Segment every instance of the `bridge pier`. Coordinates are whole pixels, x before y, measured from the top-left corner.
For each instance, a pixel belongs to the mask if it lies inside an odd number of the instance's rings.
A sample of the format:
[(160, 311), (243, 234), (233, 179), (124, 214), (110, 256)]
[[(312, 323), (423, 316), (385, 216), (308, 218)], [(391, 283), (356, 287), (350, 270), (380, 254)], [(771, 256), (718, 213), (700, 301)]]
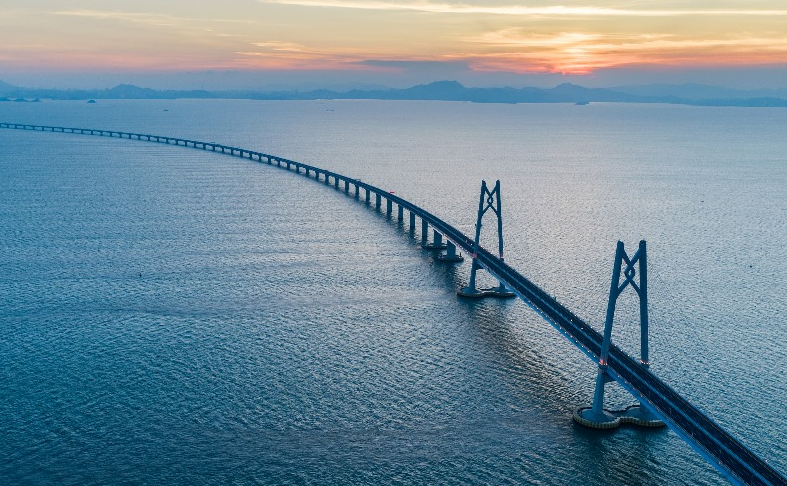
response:
[(439, 250), (446, 249), (447, 247), (446, 243), (443, 242), (443, 235), (436, 230), (433, 230), (433, 242), (430, 244), (425, 244), (424, 248), (432, 250)]
[(461, 255), (457, 253), (455, 245), (450, 241), (446, 241), (446, 252), (441, 254), (437, 256), (437, 260), (444, 262), (461, 262), (465, 259)]
[(469, 298), (481, 298), (485, 297), (506, 298), (511, 298), (516, 296), (500, 281), (497, 287), (481, 289), (476, 287), (476, 276), (477, 270), (482, 268), (478, 261), (478, 255), (480, 248), (480, 238), (483, 216), (489, 209), (497, 215), (498, 243), (499, 257), (502, 262), (504, 260), (503, 253), (502, 212), (500, 190), (500, 183), (499, 179), (491, 192), (489, 190), (485, 181), (482, 181), (472, 259), (471, 273), (468, 285), (457, 292), (458, 296)]
[(349, 180), (345, 180), (344, 183), (344, 192), (349, 195), (350, 183), (350, 181)]
[(411, 235), (413, 235), (415, 231), (415, 225), (416, 217), (415, 213), (411, 210), (409, 214), (409, 231)]
[(375, 207), (378, 212), (381, 208), (381, 195), (378, 193), (376, 193), (375, 196)]
[[(646, 245), (644, 239), (631, 259), (626, 253), (622, 241), (617, 243), (604, 330), (598, 365), (598, 369), (592, 406), (581, 408), (574, 413), (573, 418), (576, 422), (587, 427), (602, 429), (613, 428), (624, 422), (647, 427), (658, 427), (666, 425), (643, 403), (617, 411), (604, 410), (604, 398), (605, 384), (613, 380), (608, 371), (608, 364), (611, 336), (617, 299), (629, 284), (638, 295), (640, 300), (641, 354), (640, 364), (644, 367), (648, 368), (648, 321), (647, 298), (647, 268)], [(635, 266), (639, 263), (639, 283), (634, 282), (636, 271)], [(624, 280), (621, 285), (621, 272)], [(622, 269), (624, 261), (627, 267)]]
[(386, 198), (386, 214), (390, 219), (392, 212), (392, 202), (390, 198)]
[(428, 222), (422, 218), (421, 223), (421, 246), (425, 248), (428, 244)]
[(403, 207), (400, 203), (398, 206), (397, 221), (402, 222), (404, 218), (403, 213)]
[(370, 189), (366, 188), (365, 189), (366, 193), (365, 194), (365, 204), (368, 205), (370, 204), (370, 197), (371, 193)]

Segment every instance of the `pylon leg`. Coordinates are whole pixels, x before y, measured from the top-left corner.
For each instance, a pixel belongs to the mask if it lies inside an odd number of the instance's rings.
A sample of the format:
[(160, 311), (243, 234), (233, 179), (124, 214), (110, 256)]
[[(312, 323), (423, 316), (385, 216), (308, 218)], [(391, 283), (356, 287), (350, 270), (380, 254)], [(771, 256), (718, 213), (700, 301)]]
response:
[(605, 367), (600, 366), (598, 371), (592, 407), (585, 407), (578, 410), (574, 413), (573, 418), (579, 424), (589, 427), (599, 429), (609, 429), (617, 427), (621, 422), (620, 418), (603, 409), (604, 403), (604, 392), (605, 384), (611, 379), (607, 373)]
[(477, 260), (473, 257), (473, 262), (471, 268), (471, 273), (469, 282), (468, 286), (461, 289), (457, 292), (458, 296), (469, 298), (480, 298), (484, 297), (484, 292), (477, 289), (476, 286), (476, 273), (479, 267)]

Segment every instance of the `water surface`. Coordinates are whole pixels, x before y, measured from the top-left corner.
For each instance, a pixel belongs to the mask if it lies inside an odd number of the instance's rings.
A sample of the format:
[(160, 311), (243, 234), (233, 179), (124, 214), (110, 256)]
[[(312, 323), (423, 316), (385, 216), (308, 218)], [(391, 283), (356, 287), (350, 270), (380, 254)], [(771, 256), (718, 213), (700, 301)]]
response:
[[(125, 140), (0, 130), (0, 323), (0, 476), (6, 483), (253, 484), (720, 484), (723, 478), (671, 432), (627, 428), (601, 434), (573, 425), (571, 411), (591, 401), (594, 365), (520, 301), (466, 303), (453, 293), (467, 281), (468, 263), (455, 267), (435, 263), (402, 226), (328, 187), (270, 167), (217, 154)], [(485, 105), (433, 102), (103, 101), (94, 105), (70, 102), (0, 105), (2, 121), (136, 131), (237, 145), (321, 166), (390, 189), (471, 234), (480, 180), (502, 180), (506, 260), (599, 329), (603, 320), (615, 243), (620, 238), (633, 251), (640, 238), (649, 241), (651, 358), (655, 372), (780, 470), (787, 471), (787, 434), (781, 424), (787, 388), (785, 322), (787, 179), (787, 110), (636, 105)], [(628, 294), (619, 306), (614, 339), (634, 356), (638, 354), (637, 302)], [(611, 406), (633, 403), (612, 384), (607, 396)], [(485, 227), (485, 241), (492, 246), (491, 220)]]

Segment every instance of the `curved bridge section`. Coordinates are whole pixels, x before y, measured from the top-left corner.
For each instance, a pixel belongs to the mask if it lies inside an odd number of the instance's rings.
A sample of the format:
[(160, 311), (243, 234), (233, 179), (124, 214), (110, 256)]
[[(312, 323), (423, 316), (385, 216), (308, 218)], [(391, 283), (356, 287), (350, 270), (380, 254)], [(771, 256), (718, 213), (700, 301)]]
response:
[[(638, 362), (614, 344), (609, 349), (608, 374), (735, 484), (774, 486), (787, 486), (787, 479)], [(218, 144), (170, 137), (116, 131), (6, 123), (0, 123), (0, 128), (100, 136), (160, 143), (222, 153), (286, 169), (343, 190), (356, 199), (361, 199), (361, 191), (365, 191), (364, 201), (369, 205), (374, 194), (376, 208), (380, 210), (384, 199), (387, 215), (392, 215), (393, 205), (397, 206), (398, 219), (402, 221), (406, 210), (409, 214), (410, 230), (414, 231), (416, 217), (421, 219), (422, 240), (427, 240), (429, 226), (433, 229), (435, 243), (441, 242), (443, 237), (466, 254), (473, 255), (474, 243), (468, 236), (436, 216), (410, 202), (373, 185), (318, 167), (251, 150)], [(511, 290), (594, 362), (599, 363), (603, 336), (551, 296), (496, 256), (483, 249), (479, 249), (476, 262)]]

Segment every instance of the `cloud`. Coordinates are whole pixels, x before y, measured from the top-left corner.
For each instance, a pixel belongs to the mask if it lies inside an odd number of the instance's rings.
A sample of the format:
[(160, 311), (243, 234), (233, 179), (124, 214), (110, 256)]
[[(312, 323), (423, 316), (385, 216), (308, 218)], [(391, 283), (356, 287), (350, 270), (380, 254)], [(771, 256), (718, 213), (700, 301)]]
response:
[(495, 6), (426, 2), (399, 2), (375, 0), (257, 0), (261, 3), (286, 5), (370, 10), (407, 11), (453, 14), (480, 14), (534, 16), (590, 16), (613, 17), (645, 17), (702, 16), (787, 16), (787, 10), (761, 9), (629, 9), (586, 6), (588, 7), (548, 6), (532, 7), (519, 5), (505, 6)]
[(311, 51), (307, 47), (297, 43), (278, 41), (268, 41), (266, 42), (258, 42), (252, 43), (253, 46), (260, 47), (266, 50), (277, 52), (290, 52), (301, 53)]
[(53, 15), (77, 17), (90, 18), (104, 20), (117, 20), (148, 25), (165, 26), (174, 26), (186, 22), (217, 23), (238, 23), (242, 24), (255, 23), (255, 21), (249, 20), (224, 19), (212, 18), (208, 19), (172, 16), (163, 14), (155, 14), (128, 12), (122, 12), (91, 10), (71, 10), (69, 11), (60, 11), (52, 12)]
[(319, 49), (296, 43), (274, 40), (250, 43), (257, 49), (234, 52), (237, 57), (234, 62), (238, 67), (261, 69), (316, 70), (374, 70), (375, 66), (365, 66), (362, 62), (366, 59), (358, 52), (350, 49), (330, 50)]
[(469, 60), (474, 69), (488, 71), (535, 72), (557, 72), (575, 74), (585, 74), (601, 68), (648, 64), (655, 65), (748, 65), (782, 63), (787, 62), (787, 36), (779, 35), (767, 36), (735, 35), (731, 34), (709, 38), (694, 38), (673, 34), (618, 34), (575, 32), (560, 32), (552, 34), (539, 34), (524, 32), (514, 28), (495, 31), (464, 39), (466, 42), (482, 46), (481, 53), (476, 49), (469, 53), (456, 55), (457, 58)]

